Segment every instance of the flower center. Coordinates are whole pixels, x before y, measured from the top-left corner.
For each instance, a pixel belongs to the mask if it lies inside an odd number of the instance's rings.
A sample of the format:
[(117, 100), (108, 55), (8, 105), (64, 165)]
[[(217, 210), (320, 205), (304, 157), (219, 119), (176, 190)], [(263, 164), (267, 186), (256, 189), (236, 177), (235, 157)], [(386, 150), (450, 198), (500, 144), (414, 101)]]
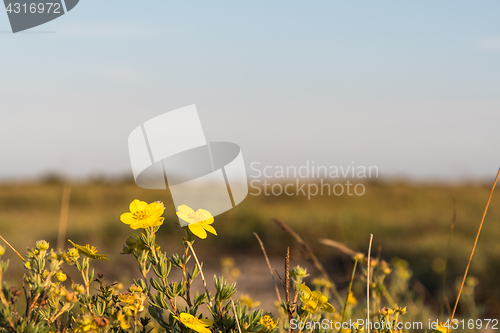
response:
[(138, 211), (134, 213), (134, 218), (140, 220), (147, 219), (149, 216), (146, 211)]
[(189, 213), (189, 218), (193, 219), (195, 222), (196, 223), (205, 222), (205, 216), (201, 213), (195, 212), (190, 214)]
[(184, 320), (186, 323), (187, 324), (195, 324), (195, 319), (193, 318), (187, 318)]

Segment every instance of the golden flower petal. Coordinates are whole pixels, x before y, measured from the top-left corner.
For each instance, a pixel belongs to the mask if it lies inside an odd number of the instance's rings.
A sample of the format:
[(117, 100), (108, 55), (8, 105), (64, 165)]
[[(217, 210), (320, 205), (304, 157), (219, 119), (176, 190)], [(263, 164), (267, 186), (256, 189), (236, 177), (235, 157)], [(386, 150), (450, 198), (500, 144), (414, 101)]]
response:
[(136, 221), (136, 222), (131, 224), (130, 227), (131, 229), (136, 230), (140, 228), (144, 228), (144, 223), (141, 221)]
[(135, 199), (130, 203), (129, 208), (131, 213), (135, 213), (137, 212), (144, 211), (148, 206), (148, 204), (146, 202)]
[(335, 309), (330, 303), (325, 303), (320, 306), (322, 307), (324, 311), (332, 313), (336, 310)]
[(205, 239), (207, 236), (207, 234), (201, 223), (191, 223), (193, 224), (189, 224), (188, 227), (192, 233), (202, 239)]
[(195, 214), (194, 210), (188, 206), (186, 205), (181, 205), (177, 207), (177, 211), (176, 214), (181, 218), (189, 222), (190, 216)]
[(209, 326), (213, 325), (213, 321), (208, 319), (199, 319), (199, 321), (203, 324), (207, 326)]
[(215, 235), (217, 235), (217, 233), (215, 229), (211, 226), (207, 224), (202, 223), (204, 229), (209, 232)]
[(127, 224), (131, 224), (137, 221), (136, 220), (133, 214), (129, 212), (126, 213), (124, 213), (120, 216), (120, 220), (124, 223)]
[(156, 217), (160, 217), (164, 212), (164, 206), (161, 204), (157, 202), (152, 202), (154, 203), (150, 203), (146, 209), (146, 210), (150, 216)]
[(312, 293), (309, 287), (308, 288), (305, 284), (301, 284), (300, 287), (301, 291), (304, 293), (303, 296), (304, 299), (308, 299), (310, 298)]
[(208, 224), (212, 224), (214, 220), (214, 219), (210, 212), (204, 209), (198, 209), (195, 214), (196, 214), (196, 218), (197, 220), (196, 222), (200, 221), (204, 221), (204, 223)]
[(319, 303), (322, 304), (328, 302), (328, 298), (322, 293), (318, 291), (312, 291), (312, 297), (318, 300)]

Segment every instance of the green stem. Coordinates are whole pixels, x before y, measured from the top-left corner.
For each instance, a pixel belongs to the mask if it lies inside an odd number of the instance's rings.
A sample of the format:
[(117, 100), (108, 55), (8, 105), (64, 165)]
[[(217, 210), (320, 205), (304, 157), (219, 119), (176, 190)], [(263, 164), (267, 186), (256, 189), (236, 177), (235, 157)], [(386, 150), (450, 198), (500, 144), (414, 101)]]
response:
[(355, 260), (352, 272), (351, 279), (349, 284), (348, 291), (345, 303), (344, 304), (341, 323), (341, 328), (339, 332), (341, 332), (343, 331), (342, 324), (344, 323), (346, 315), (348, 303), (349, 295), (350, 297), (351, 293), (353, 282), (355, 275), (356, 270), (358, 261), (358, 259), (355, 259)]
[[(184, 277), (186, 284), (186, 301), (188, 306), (190, 307), (192, 306), (191, 302), (190, 291), (190, 281), (188, 278), (186, 270), (187, 268), (187, 262), (189, 251), (189, 246), (186, 246), (184, 258), (184, 263), (182, 269)], [(186, 241), (187, 243), (187, 238)]]

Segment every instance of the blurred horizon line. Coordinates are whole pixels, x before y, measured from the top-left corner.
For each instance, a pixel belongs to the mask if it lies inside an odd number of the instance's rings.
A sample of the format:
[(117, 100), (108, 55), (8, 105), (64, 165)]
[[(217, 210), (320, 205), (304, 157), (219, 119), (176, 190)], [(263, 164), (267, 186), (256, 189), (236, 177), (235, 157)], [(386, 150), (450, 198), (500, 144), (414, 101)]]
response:
[[(317, 183), (321, 181), (328, 184), (350, 181), (354, 181), (365, 184), (396, 184), (400, 183), (415, 184), (432, 184), (455, 185), (488, 184), (494, 180), (494, 173), (491, 177), (483, 176), (468, 176), (448, 178), (426, 176), (428, 177), (419, 177), (401, 174), (392, 174), (388, 175), (382, 175), (376, 178), (363, 178), (341, 177), (337, 178), (325, 177), (286, 177), (281, 178), (255, 177), (248, 177), (248, 184), (257, 179), (261, 185), (263, 181), (267, 181), (271, 184), (283, 183), (297, 180), (303, 183)], [(48, 172), (34, 176), (27, 176), (23, 177), (15, 176), (0, 176), (0, 186), (7, 185), (62, 184), (60, 185), (71, 184), (97, 184), (101, 183), (120, 184), (135, 183), (133, 175), (124, 173), (106, 174), (95, 174), (84, 176), (67, 176), (63, 173), (53, 172)]]

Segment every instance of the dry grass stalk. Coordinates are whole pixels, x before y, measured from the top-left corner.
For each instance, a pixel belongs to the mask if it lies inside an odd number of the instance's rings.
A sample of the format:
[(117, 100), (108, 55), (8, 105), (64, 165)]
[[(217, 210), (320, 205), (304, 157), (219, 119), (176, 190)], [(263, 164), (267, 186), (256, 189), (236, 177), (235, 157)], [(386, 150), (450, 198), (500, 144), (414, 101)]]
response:
[(238, 317), (235, 307), (234, 302), (231, 298), (232, 310), (233, 308), (233, 314), (234, 314), (238, 329), (239, 333), (242, 333)]
[(206, 282), (202, 268), (199, 262), (196, 254), (190, 242), (187, 242), (188, 245), (194, 257), (199, 270), (206, 293), (207, 297), (210, 307), (212, 307), (213, 306), (210, 298), (210, 294), (208, 290)]
[[(287, 252), (285, 260), (285, 281), (284, 285), (285, 293), (286, 304), (288, 315), (289, 322), (292, 322), (291, 321), (293, 317), (293, 309), (291, 308), (290, 299), (290, 267), (289, 269), (290, 258), (289, 247), (287, 247)], [(289, 332), (291, 332), (291, 327), (289, 327)]]
[(500, 175), (500, 168), (499, 168), (488, 199), (479, 227), (469, 259), (463, 278), (459, 291), (450, 320), (450, 327), (446, 328), (448, 333), (454, 318), (455, 314), (461, 295), (467, 276), (468, 272), (476, 247), (482, 228), (491, 200), (492, 196)]
[(257, 239), (259, 243), (265, 258), (273, 280), (277, 297), (281, 305), (282, 302), (277, 284), (272, 267), (271, 266), (270, 262), (268, 257), (263, 243), (257, 233), (254, 232), (254, 234)]
[(366, 324), (367, 328), (367, 332), (370, 333), (370, 324), (369, 326), (370, 314), (369, 306), (370, 304), (370, 275), (371, 255), (371, 251), (373, 238), (373, 234), (370, 234), (370, 238), (368, 251), (367, 262), (367, 320)]
[(25, 260), (19, 252), (5, 239), (0, 235), (0, 239), (2, 239), (16, 254), (22, 259), (23, 263)]
[(329, 246), (335, 248), (343, 253), (352, 257), (355, 257), (357, 254), (358, 253), (349, 248), (345, 245), (339, 242), (329, 239), (319, 239), (319, 241), (321, 244)]

